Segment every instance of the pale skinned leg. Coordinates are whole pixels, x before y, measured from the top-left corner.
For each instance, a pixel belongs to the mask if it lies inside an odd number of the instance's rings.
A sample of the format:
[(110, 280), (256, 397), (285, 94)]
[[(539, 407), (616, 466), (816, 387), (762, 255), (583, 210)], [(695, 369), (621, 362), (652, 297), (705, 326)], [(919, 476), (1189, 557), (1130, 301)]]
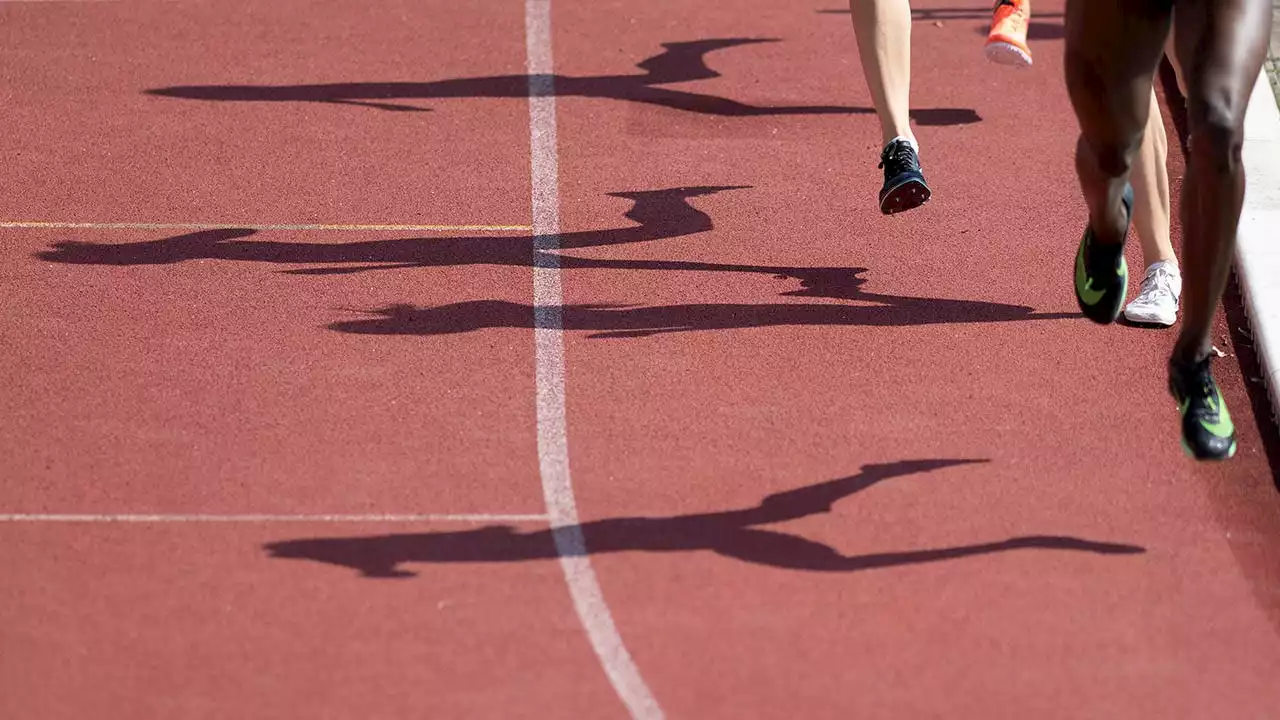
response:
[(1133, 164), (1131, 178), (1135, 196), (1133, 211), (1133, 225), (1141, 245), (1145, 266), (1161, 261), (1172, 261), (1176, 264), (1176, 254), (1171, 244), (1170, 227), (1171, 210), (1169, 180), (1167, 168), (1168, 141), (1156, 94), (1153, 88), (1151, 95), (1150, 108), (1141, 146)]
[(862, 67), (882, 129), (882, 141), (885, 146), (897, 136), (916, 142), (909, 124), (909, 116), (911, 11), (909, 0), (850, 0), (850, 8)]

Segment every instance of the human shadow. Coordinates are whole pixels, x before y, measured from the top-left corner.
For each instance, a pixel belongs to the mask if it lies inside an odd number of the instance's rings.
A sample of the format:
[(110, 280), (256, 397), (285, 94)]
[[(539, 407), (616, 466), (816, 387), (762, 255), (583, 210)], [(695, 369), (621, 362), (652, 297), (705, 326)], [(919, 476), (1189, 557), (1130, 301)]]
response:
[[(989, 20), (992, 16), (993, 9), (991, 3), (983, 6), (969, 7), (935, 8), (912, 8), (911, 13), (914, 21), (926, 21), (976, 19)], [(846, 7), (840, 8), (819, 9), (815, 12), (821, 14), (829, 14), (850, 15), (850, 10)], [(1055, 18), (1060, 19), (1064, 17), (1064, 13), (1042, 12), (1033, 12), (1033, 17), (1040, 18)]]
[[(912, 9), (912, 17), (914, 21), (982, 20), (989, 22), (992, 16), (992, 6), (970, 8), (940, 8)], [(1060, 40), (1065, 37), (1065, 31), (1061, 22), (1043, 22), (1039, 20), (1032, 20), (1027, 27), (1027, 40), (1032, 41), (1045, 41)], [(818, 9), (818, 14), (849, 15), (851, 10), (845, 8)], [(1063, 13), (1049, 13), (1035, 12), (1032, 18), (1063, 18)], [(975, 26), (975, 33), (985, 36), (989, 31), (989, 25)]]
[[(257, 232), (251, 228), (225, 228), (189, 233), (164, 239), (134, 243), (104, 244), (62, 240), (36, 256), (50, 262), (73, 264), (130, 265), (168, 264), (205, 259), (276, 264), (342, 265), (286, 271), (297, 274), (341, 274), (381, 269), (466, 265), (508, 265), (527, 266), (535, 263), (535, 238), (528, 234), (390, 239), (337, 243), (313, 243), (245, 240)], [(592, 231), (562, 233), (557, 240), (561, 250), (618, 245), (682, 237), (713, 229), (712, 217), (690, 204), (690, 199), (748, 187), (744, 186), (694, 186), (642, 191), (615, 192), (607, 195), (632, 201), (632, 206), (623, 216), (635, 224)]]
[[(661, 44), (664, 51), (636, 64), (644, 73), (588, 76), (550, 75), (555, 96), (618, 100), (707, 115), (737, 117), (792, 115), (872, 114), (872, 108), (828, 105), (793, 105), (771, 106), (754, 105), (719, 96), (660, 86), (721, 77), (705, 62), (708, 52), (739, 46), (779, 41), (772, 38), (721, 38)], [(422, 111), (426, 108), (390, 102), (394, 100), (465, 98), (528, 98), (532, 80), (546, 80), (548, 76), (506, 75), (411, 82), (348, 83), (274, 86), (232, 85), (180, 86), (146, 90), (147, 94), (166, 97), (216, 101), (269, 102), (308, 102), (356, 105), (391, 111)], [(957, 125), (978, 122), (981, 118), (970, 108), (933, 108), (914, 111), (912, 116), (920, 125)]]
[(706, 551), (745, 562), (784, 569), (823, 572), (850, 572), (943, 561), (1016, 550), (1058, 550), (1110, 555), (1144, 554), (1139, 546), (1052, 535), (1019, 536), (990, 542), (926, 549), (847, 556), (831, 546), (796, 535), (763, 527), (832, 511), (837, 502), (888, 479), (985, 461), (958, 459), (927, 459), (865, 465), (858, 474), (770, 495), (754, 507), (718, 512), (656, 517), (621, 517), (596, 520), (574, 525), (522, 532), (507, 524), (468, 530), (361, 537), (313, 538), (274, 542), (263, 546), (270, 557), (307, 560), (350, 568), (369, 578), (403, 578), (415, 575), (401, 566), (410, 563), (504, 563), (622, 552), (683, 552)]
[[(1062, 40), (1065, 38), (1065, 27), (1060, 23), (1050, 23), (1034, 21), (1027, 24), (1027, 41), (1038, 42)], [(989, 28), (986, 24), (974, 27), (975, 34), (985, 37), (989, 32)]]
[[(345, 274), (391, 269), (470, 265), (540, 266), (549, 263), (566, 270), (672, 271), (755, 274), (797, 284), (780, 293), (785, 296), (859, 302), (867, 305), (821, 303), (753, 304), (696, 304), (661, 307), (569, 306), (562, 309), (565, 329), (597, 330), (597, 337), (637, 337), (668, 332), (790, 325), (898, 325), (1064, 319), (1077, 317), (1066, 313), (1038, 313), (1026, 306), (977, 301), (899, 296), (866, 291), (862, 267), (805, 267), (671, 260), (593, 258), (568, 255), (564, 251), (679, 238), (714, 229), (711, 217), (691, 204), (690, 199), (741, 189), (737, 186), (699, 186), (610, 193), (633, 203), (625, 215), (634, 225), (560, 234), (556, 253), (538, 248), (539, 238), (528, 235), (392, 239), (341, 243), (313, 243), (249, 240), (257, 232), (249, 228), (229, 228), (201, 231), (158, 240), (118, 244), (61, 241), (36, 256), (48, 262), (118, 266), (172, 264), (199, 259), (317, 266), (283, 270), (288, 274), (313, 275)], [(430, 308), (401, 305), (368, 311), (375, 317), (335, 323), (329, 329), (348, 333), (430, 335), (464, 332), (493, 327), (533, 327), (532, 306), (500, 301), (476, 301)]]
[[(1076, 319), (1078, 315), (1070, 313), (1037, 313), (1030, 307), (975, 301), (905, 297), (865, 294), (892, 304), (863, 306), (822, 303), (701, 303), (639, 307), (589, 304), (554, 306), (560, 317), (558, 328), (570, 331), (591, 331), (590, 338), (638, 338), (681, 332), (789, 326), (901, 326)], [(536, 328), (548, 308), (498, 300), (477, 300), (427, 308), (401, 304), (366, 312), (374, 317), (331, 323), (329, 329), (353, 334), (430, 336), (462, 333), (494, 328)]]

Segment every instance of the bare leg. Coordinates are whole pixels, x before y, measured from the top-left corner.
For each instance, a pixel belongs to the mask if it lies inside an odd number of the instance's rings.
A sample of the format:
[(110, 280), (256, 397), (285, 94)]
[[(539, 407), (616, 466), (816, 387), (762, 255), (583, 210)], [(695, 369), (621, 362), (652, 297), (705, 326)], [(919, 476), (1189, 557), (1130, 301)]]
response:
[(1116, 245), (1123, 242), (1128, 226), (1127, 214), (1121, 204), (1122, 191), (1128, 182), (1133, 159), (1138, 152), (1151, 107), (1152, 80), (1169, 27), (1172, 9), (1151, 3), (1126, 3), (1115, 0), (1068, 0), (1066, 16), (1066, 74), (1068, 91), (1081, 128), (1076, 157), (1077, 172), (1089, 211), (1090, 225), (1099, 244)]
[(1131, 178), (1134, 191), (1133, 225), (1141, 245), (1145, 270), (1142, 274), (1140, 290), (1124, 309), (1124, 315), (1130, 321), (1146, 325), (1170, 326), (1176, 323), (1182, 287), (1181, 275), (1170, 235), (1170, 194), (1167, 161), (1168, 140), (1154, 87), (1150, 93), (1150, 110), (1138, 155), (1133, 165)]
[(897, 136), (916, 142), (909, 125), (910, 59), (911, 15), (909, 0), (850, 0), (850, 8), (862, 66), (882, 128), (882, 144), (887, 144)]
[[(1077, 253), (1075, 280), (1076, 297), (1085, 316), (1101, 324), (1113, 322), (1119, 314), (1126, 294), (1128, 272), (1123, 256), (1123, 244), (1129, 228), (1131, 206), (1138, 199), (1130, 194), (1130, 171), (1140, 150), (1150, 115), (1153, 78), (1168, 31), (1172, 10), (1171, 3), (1154, 0), (1067, 0), (1065, 70), (1068, 93), (1081, 129), (1076, 152), (1076, 171), (1089, 212), (1089, 222)], [(1158, 191), (1148, 185), (1145, 198), (1159, 203)]]
[(1185, 239), (1183, 263), (1186, 273), (1186, 308), (1182, 330), (1174, 349), (1174, 358), (1181, 362), (1194, 362), (1209, 356), (1214, 315), (1229, 276), (1245, 185), (1242, 157), (1244, 113), (1264, 58), (1270, 28), (1271, 8), (1270, 0), (1184, 0), (1177, 3), (1178, 24), (1174, 43), (1187, 90), (1190, 157), (1183, 192), (1182, 210)]
[(882, 213), (891, 215), (919, 207), (929, 200), (932, 193), (924, 178), (918, 156), (918, 145), (909, 125), (909, 117), (911, 9), (908, 0), (850, 0), (851, 13), (865, 79), (869, 87), (881, 126), (883, 146), (879, 165), (884, 171), (884, 183), (879, 194), (879, 204)]
[(1180, 93), (1185, 99), (1187, 96), (1187, 88), (1182, 68), (1177, 56), (1175, 46), (1176, 20), (1175, 18), (1174, 29), (1169, 35), (1166, 42), (1165, 51), (1165, 55), (1174, 71), (1176, 82)]
[(1154, 88), (1150, 94), (1150, 110), (1137, 159), (1132, 168), (1132, 182), (1135, 193), (1135, 204), (1133, 210), (1133, 225), (1141, 245), (1145, 264), (1149, 266), (1159, 261), (1177, 261), (1170, 239), (1170, 193), (1167, 166), (1168, 140)]

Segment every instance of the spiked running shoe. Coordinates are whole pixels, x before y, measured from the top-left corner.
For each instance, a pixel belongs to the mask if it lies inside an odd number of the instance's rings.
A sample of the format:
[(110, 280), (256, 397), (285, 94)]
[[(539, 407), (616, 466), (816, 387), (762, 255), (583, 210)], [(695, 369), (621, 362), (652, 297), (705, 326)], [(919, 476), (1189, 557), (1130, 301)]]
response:
[(1210, 357), (1197, 362), (1188, 364), (1171, 359), (1169, 365), (1169, 389), (1178, 404), (1182, 419), (1182, 447), (1188, 455), (1198, 460), (1225, 460), (1235, 455), (1237, 448), (1236, 437), (1233, 424), (1224, 400), (1210, 372)]
[(990, 61), (1000, 64), (1021, 67), (1030, 67), (1033, 63), (1027, 40), (1027, 34), (1030, 15), (1030, 0), (998, 0), (995, 4), (988, 36), (985, 47), (985, 54)]
[[(1077, 252), (1075, 264), (1075, 294), (1082, 313), (1091, 320), (1100, 324), (1113, 323), (1119, 316), (1127, 291), (1128, 268), (1124, 255), (1124, 242), (1117, 243), (1114, 248), (1095, 242), (1092, 227), (1086, 226)], [(1126, 185), (1122, 199), (1126, 215), (1126, 236), (1131, 219), (1134, 198), (1132, 185)]]
[(1125, 307), (1124, 314), (1127, 319), (1134, 323), (1165, 326), (1171, 326), (1176, 322), (1182, 283), (1181, 274), (1176, 262), (1169, 260), (1155, 262), (1148, 267), (1137, 297)]
[(895, 139), (884, 148), (879, 167), (884, 170), (884, 184), (879, 195), (880, 208), (883, 214), (889, 215), (913, 209), (926, 203), (931, 198), (931, 191), (924, 178), (917, 153), (910, 143), (901, 139)]

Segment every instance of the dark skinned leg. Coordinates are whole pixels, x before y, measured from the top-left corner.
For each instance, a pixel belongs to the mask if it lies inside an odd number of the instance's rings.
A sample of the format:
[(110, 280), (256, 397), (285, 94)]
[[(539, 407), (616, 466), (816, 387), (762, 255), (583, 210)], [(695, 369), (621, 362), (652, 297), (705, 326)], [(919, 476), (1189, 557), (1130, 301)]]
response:
[(1266, 53), (1271, 19), (1271, 0), (1180, 0), (1176, 5), (1178, 16), (1174, 45), (1186, 86), (1190, 153), (1182, 197), (1182, 219), (1184, 230), (1183, 269), (1185, 280), (1185, 312), (1181, 331), (1173, 356), (1180, 362), (1197, 362), (1211, 354), (1213, 318), (1229, 277), (1245, 186), (1242, 156), (1244, 114)]
[(1131, 167), (1141, 145), (1150, 110), (1152, 81), (1168, 35), (1172, 16), (1172, 0), (1068, 0), (1066, 11), (1065, 72), (1068, 92), (1081, 130), (1076, 153), (1077, 176), (1089, 211), (1089, 224), (1078, 254), (1076, 290), (1082, 311), (1093, 321), (1105, 324), (1114, 321), (1124, 300), (1128, 272), (1123, 263), (1123, 245), (1129, 226), (1132, 201), (1129, 179)]

